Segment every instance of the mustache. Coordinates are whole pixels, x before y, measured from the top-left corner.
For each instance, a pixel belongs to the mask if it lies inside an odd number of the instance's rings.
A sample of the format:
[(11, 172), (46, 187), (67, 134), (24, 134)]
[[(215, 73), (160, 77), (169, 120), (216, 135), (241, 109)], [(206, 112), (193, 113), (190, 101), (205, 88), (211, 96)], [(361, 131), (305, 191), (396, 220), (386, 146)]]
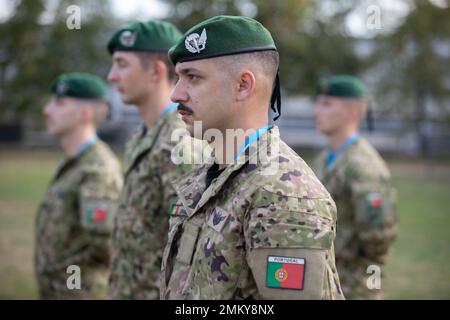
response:
[(177, 108), (178, 111), (185, 111), (192, 114), (194, 113), (192, 109), (185, 105), (181, 103), (180, 102)]

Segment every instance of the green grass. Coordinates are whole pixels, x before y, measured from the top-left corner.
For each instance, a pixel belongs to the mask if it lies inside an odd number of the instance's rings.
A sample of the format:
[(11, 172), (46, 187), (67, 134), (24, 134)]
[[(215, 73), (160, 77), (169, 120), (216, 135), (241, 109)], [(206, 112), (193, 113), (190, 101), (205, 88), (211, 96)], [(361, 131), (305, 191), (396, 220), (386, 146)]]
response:
[(409, 176), (407, 177), (396, 177), (394, 183), (398, 191), (398, 208), (400, 223), (399, 235), (395, 244), (386, 268), (386, 289), (388, 298), (401, 299), (450, 299), (450, 252), (449, 248), (450, 242), (450, 234), (449, 230), (450, 222), (450, 180), (438, 178), (428, 178), (424, 176)]
[(9, 152), (2, 149), (0, 160), (0, 279), (0, 299), (32, 299), (37, 297), (36, 285), (33, 272), (34, 219), (36, 209), (44, 193), (51, 176), (61, 154), (56, 152), (43, 152), (17, 151)]
[[(385, 271), (386, 276), (383, 283), (389, 299), (450, 299), (450, 249), (450, 234), (447, 230), (450, 226), (450, 166), (445, 164), (437, 166), (426, 167), (421, 162), (405, 160), (391, 163), (394, 176), (394, 184), (398, 191), (398, 208), (400, 223), (400, 230)], [(0, 299), (33, 299), (37, 297), (36, 286), (33, 271), (34, 220), (36, 209), (45, 191), (46, 187), (61, 156), (61, 152), (18, 150), (9, 150), (1, 149), (0, 154)]]

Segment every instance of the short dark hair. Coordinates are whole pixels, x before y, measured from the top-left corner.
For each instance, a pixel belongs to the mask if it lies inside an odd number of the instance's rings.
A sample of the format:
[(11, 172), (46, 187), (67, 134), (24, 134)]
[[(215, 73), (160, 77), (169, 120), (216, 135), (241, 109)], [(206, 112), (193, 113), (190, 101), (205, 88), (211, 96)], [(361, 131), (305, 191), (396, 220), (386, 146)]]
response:
[(273, 82), (278, 71), (279, 63), (279, 55), (277, 51), (273, 50), (268, 50), (266, 51), (259, 51), (241, 54), (232, 55), (220, 57), (216, 58), (222, 66), (223, 69), (228, 71), (233, 72), (239, 68), (246, 66), (251, 65), (255, 66), (261, 73), (265, 75), (270, 79), (271, 76)]
[(149, 67), (151, 61), (158, 60), (162, 61), (166, 66), (167, 70), (168, 81), (174, 83), (176, 78), (175, 69), (173, 65), (169, 60), (167, 53), (163, 52), (161, 52), (137, 51), (136, 53), (140, 61), (143, 68), (146, 69)]

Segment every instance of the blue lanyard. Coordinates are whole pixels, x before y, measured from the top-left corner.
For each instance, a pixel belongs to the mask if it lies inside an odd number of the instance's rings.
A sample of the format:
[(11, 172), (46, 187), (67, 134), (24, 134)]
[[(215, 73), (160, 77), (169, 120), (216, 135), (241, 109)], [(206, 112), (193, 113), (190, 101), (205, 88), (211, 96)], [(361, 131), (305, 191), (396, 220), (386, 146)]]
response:
[(338, 157), (341, 154), (347, 150), (352, 144), (356, 143), (359, 139), (359, 133), (355, 133), (348, 137), (344, 143), (342, 143), (340, 147), (335, 151), (331, 150), (328, 152), (327, 159), (327, 168), (329, 168), (334, 162)]
[(78, 156), (80, 155), (90, 147), (98, 141), (98, 137), (95, 133), (92, 137), (87, 140), (80, 146), (76, 155)]
[(246, 140), (243, 146), (239, 149), (237, 153), (234, 157), (234, 161), (236, 161), (239, 155), (243, 153), (249, 146), (251, 144), (255, 141), (257, 140), (265, 133), (270, 129), (269, 125), (266, 125), (259, 129), (246, 139)]
[(178, 103), (172, 103), (165, 107), (165, 108), (161, 114), (161, 117), (165, 117), (166, 116), (173, 111), (177, 109), (178, 105)]

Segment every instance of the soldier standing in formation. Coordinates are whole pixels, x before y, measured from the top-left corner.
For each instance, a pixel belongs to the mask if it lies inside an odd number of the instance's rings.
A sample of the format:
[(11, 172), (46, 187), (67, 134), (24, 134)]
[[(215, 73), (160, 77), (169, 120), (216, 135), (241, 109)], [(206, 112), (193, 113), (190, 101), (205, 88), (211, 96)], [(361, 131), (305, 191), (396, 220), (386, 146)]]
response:
[[(161, 299), (343, 299), (335, 266), (333, 245), (336, 223), (336, 209), (332, 198), (303, 160), (280, 139), (278, 128), (268, 124), (268, 104), (279, 106), (278, 52), (269, 31), (258, 22), (248, 17), (217, 16), (192, 27), (169, 51), (170, 60), (175, 64), (179, 79), (170, 99), (179, 103), (179, 109), (190, 133), (194, 135), (196, 125), (201, 121), (203, 138), (211, 132), (221, 133), (223, 140), (217, 135), (214, 140), (215, 164), (206, 165), (174, 182), (178, 199), (171, 209), (168, 242), (163, 255)], [(227, 141), (226, 130), (245, 132), (245, 144), (236, 146), (233, 141)]]
[(328, 148), (319, 155), (315, 165), (317, 174), (336, 202), (338, 213), (338, 226), (335, 244), (337, 268), (341, 281), (343, 291), (347, 299), (381, 299), (383, 295), (382, 288), (377, 288), (367, 282), (369, 275), (380, 269), (385, 263), (389, 248), (397, 232), (397, 221), (395, 211), (394, 191), (391, 185), (389, 169), (377, 151), (358, 132), (360, 122), (366, 115), (368, 104), (366, 86), (356, 77), (345, 75), (337, 75), (324, 80), (320, 83), (317, 102), (315, 107), (316, 129), (328, 137)]
[(159, 21), (133, 23), (124, 26), (113, 35), (108, 44), (108, 49), (113, 58), (113, 63), (107, 79), (116, 84), (123, 102), (136, 105), (144, 122), (142, 127), (127, 144), (125, 150), (125, 167), (124, 188), (118, 206), (113, 234), (111, 275), (109, 281), (109, 297), (115, 299), (157, 299), (159, 295), (159, 281), (162, 251), (167, 239), (169, 209), (176, 196), (170, 182), (186, 170), (190, 170), (190, 165), (175, 165), (171, 158), (172, 149), (180, 142), (171, 139), (173, 131), (185, 127), (176, 110), (178, 104), (170, 102), (170, 96), (175, 80), (174, 69), (167, 56), (168, 49), (180, 38), (181, 34), (171, 23)]
[[(44, 299), (83, 299), (106, 298), (107, 281), (109, 264), (110, 236), (112, 225), (114, 208), (122, 186), (122, 176), (119, 162), (107, 145), (100, 141), (96, 135), (96, 126), (107, 114), (107, 104), (106, 100), (107, 90), (106, 84), (99, 78), (89, 74), (73, 73), (59, 76), (52, 87), (53, 96), (44, 109), (48, 130), (51, 135), (57, 137), (63, 149), (66, 158), (57, 169), (37, 213), (36, 222), (35, 270), (38, 282), (39, 298)], [(75, 266), (81, 278), (68, 285), (69, 266)], [(76, 288), (77, 282), (82, 286)]]

